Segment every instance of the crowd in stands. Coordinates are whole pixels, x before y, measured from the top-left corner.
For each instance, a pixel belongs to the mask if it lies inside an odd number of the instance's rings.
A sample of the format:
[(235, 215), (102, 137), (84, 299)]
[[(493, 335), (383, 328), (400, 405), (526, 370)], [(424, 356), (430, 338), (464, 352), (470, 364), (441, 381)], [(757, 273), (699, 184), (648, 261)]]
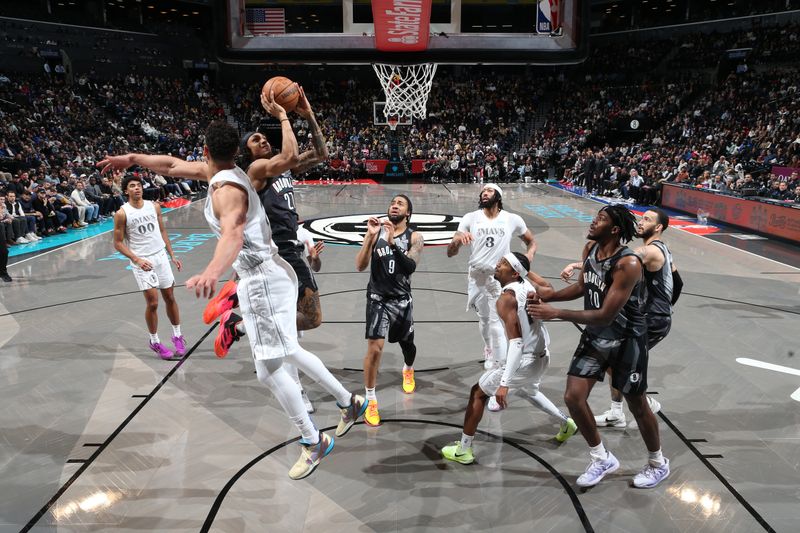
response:
[[(800, 71), (796, 65), (781, 65), (781, 60), (799, 53), (797, 24), (767, 30), (775, 39), (745, 33), (695, 36), (671, 43), (680, 47), (673, 59), (686, 66), (707, 66), (723, 48), (753, 43), (758, 68), (734, 69), (720, 82), (698, 81), (687, 71), (661, 76), (643, 76), (664, 64), (670, 44), (612, 44), (596, 50), (585, 66), (553, 69), (440, 69), (430, 97), (427, 118), (392, 133), (387, 127), (373, 125), (373, 101), (382, 99), (376, 81), (371, 92), (356, 76), (317, 78), (307, 90), (328, 143), (330, 162), (299, 178), (353, 179), (366, 176), (366, 160), (388, 158), (393, 141), (398, 143), (403, 160), (424, 159), (427, 179), (467, 182), (558, 179), (568, 185), (583, 186), (591, 192), (657, 204), (663, 182), (674, 182), (729, 193), (800, 202), (798, 174), (772, 175), (772, 166), (800, 168)], [(0, 74), (0, 184), (3, 242), (21, 244), (104, 220), (124, 202), (118, 176), (100, 176), (93, 165), (105, 155), (133, 151), (168, 153), (189, 160), (201, 158), (205, 126), (215, 118), (235, 120), (243, 131), (255, 129), (264, 116), (259, 103), (260, 84), (213, 88), (207, 80), (185, 81), (128, 74), (106, 81), (79, 72), (71, 85), (54, 77)], [(200, 184), (143, 172), (146, 198), (161, 201), (200, 192)], [(302, 150), (308, 146), (308, 124), (297, 115), (291, 117)], [(619, 134), (624, 124), (641, 124), (644, 133)], [(621, 54), (632, 59), (613, 68)]]
[[(128, 151), (172, 153), (187, 159), (200, 157), (203, 141), (200, 133), (218, 108), (208, 89), (199, 82), (189, 84), (174, 80), (140, 78), (130, 75), (111, 82), (96, 82), (83, 77), (72, 85), (46, 78), (4, 76), (0, 77), (0, 203), (3, 207), (2, 240), (10, 245), (34, 242), (48, 236), (100, 222), (111, 216), (125, 201), (120, 187), (122, 175), (101, 176), (94, 165), (107, 154)], [(141, 171), (146, 198), (162, 202), (199, 192), (201, 185), (190, 180), (176, 179)]]

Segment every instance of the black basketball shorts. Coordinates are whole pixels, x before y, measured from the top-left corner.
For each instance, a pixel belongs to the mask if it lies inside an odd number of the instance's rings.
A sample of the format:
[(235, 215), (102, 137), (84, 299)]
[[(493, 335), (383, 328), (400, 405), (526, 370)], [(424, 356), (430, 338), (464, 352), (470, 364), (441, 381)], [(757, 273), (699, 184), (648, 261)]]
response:
[(671, 327), (671, 316), (663, 315), (648, 315), (647, 320), (648, 350), (652, 349), (668, 335)]
[(301, 245), (297, 246), (287, 246), (279, 245), (279, 255), (291, 265), (297, 275), (298, 281), (298, 302), (305, 294), (306, 287), (313, 292), (318, 292), (318, 288), (313, 273), (304, 258), (305, 247)]
[(583, 333), (578, 347), (573, 357), (568, 371), (568, 375), (603, 381), (607, 369), (611, 367), (612, 379), (612, 386), (627, 395), (637, 395), (644, 394), (647, 389), (648, 352), (646, 335), (613, 340), (601, 339)]
[(385, 298), (368, 292), (366, 302), (366, 339), (386, 339), (391, 343), (407, 340), (413, 337), (414, 327), (412, 314), (413, 310), (413, 303), (411, 297), (395, 299)]

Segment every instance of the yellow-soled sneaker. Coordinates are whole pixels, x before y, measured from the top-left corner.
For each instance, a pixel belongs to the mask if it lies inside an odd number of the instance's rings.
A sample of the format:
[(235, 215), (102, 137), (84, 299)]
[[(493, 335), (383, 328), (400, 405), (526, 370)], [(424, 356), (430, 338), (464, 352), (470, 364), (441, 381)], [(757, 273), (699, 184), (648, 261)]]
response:
[(376, 400), (369, 400), (367, 408), (364, 417), (366, 424), (375, 427), (379, 426), (381, 423), (380, 415), (379, 414), (378, 405)]
[(416, 388), (415, 377), (413, 368), (402, 371), (403, 377), (402, 389), (405, 394), (410, 394), (414, 392)]

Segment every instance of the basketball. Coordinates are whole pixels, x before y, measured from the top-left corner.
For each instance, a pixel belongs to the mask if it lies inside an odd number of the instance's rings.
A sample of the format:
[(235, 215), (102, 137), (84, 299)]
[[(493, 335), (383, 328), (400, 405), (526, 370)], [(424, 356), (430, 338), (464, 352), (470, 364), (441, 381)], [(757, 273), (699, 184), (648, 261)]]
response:
[(264, 85), (261, 92), (268, 98), (271, 89), (273, 91), (275, 102), (282, 106), (288, 112), (295, 110), (300, 96), (299, 90), (292, 80), (282, 76), (276, 76), (268, 80)]

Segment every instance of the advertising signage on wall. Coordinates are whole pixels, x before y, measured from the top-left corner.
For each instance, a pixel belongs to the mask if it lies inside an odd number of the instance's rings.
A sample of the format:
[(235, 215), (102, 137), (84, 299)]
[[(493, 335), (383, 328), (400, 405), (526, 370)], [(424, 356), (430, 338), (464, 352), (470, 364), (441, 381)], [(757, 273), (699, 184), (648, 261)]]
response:
[(662, 194), (662, 206), (695, 215), (700, 210), (707, 212), (710, 219), (800, 243), (800, 208), (792, 207), (792, 204), (782, 205), (738, 198), (680, 186), (665, 184)]

